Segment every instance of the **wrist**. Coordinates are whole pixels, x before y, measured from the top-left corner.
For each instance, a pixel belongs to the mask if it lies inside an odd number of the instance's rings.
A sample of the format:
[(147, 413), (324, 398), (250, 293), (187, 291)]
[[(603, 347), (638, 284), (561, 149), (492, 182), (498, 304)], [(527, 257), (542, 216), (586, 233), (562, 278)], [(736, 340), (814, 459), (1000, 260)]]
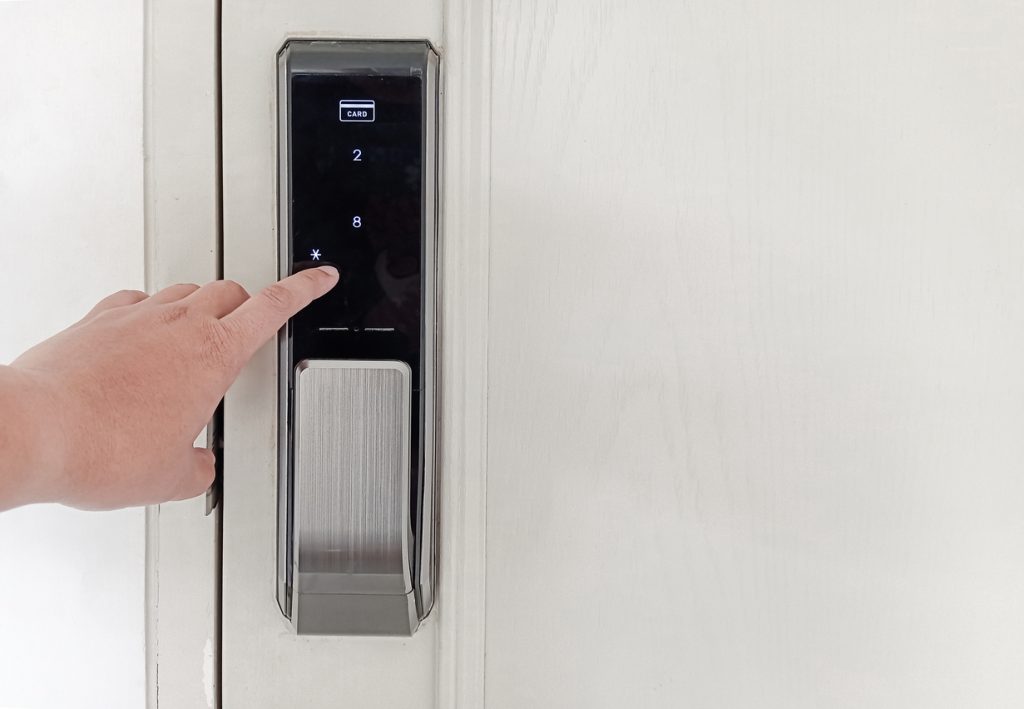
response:
[(61, 423), (62, 412), (54, 391), (38, 373), (16, 367), (0, 366), (0, 449), (4, 458), (0, 463), (0, 509), (33, 503), (58, 501), (64, 472), (64, 460), (65, 442)]

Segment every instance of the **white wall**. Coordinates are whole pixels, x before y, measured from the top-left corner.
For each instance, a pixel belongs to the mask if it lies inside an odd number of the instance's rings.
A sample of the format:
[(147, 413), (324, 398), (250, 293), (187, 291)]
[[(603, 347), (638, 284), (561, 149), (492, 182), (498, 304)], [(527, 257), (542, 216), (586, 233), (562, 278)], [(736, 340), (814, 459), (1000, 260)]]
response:
[[(0, 113), (0, 362), (8, 362), (29, 346), (70, 323), (110, 290), (143, 287), (142, 186), (142, 3), (129, 0), (14, 2), (0, 0), (0, 64), (3, 68)], [(144, 517), (141, 509), (112, 513), (84, 513), (53, 506), (35, 506), (0, 514), (0, 707), (140, 707), (144, 705)]]

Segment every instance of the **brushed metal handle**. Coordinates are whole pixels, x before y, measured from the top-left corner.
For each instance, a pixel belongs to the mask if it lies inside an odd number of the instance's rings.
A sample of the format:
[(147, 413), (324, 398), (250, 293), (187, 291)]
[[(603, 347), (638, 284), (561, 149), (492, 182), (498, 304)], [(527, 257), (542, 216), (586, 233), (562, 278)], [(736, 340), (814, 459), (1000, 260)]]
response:
[(412, 579), (412, 526), (410, 518), (411, 432), (411, 368), (401, 361), (305, 360), (295, 366), (294, 391), (292, 613), (297, 632), (324, 634), (411, 634), (418, 622)]

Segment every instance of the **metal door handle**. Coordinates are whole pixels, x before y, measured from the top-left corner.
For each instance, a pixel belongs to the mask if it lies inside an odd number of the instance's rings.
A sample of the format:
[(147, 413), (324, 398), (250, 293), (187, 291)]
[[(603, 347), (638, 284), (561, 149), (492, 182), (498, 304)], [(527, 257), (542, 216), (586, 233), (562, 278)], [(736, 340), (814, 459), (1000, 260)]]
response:
[(298, 633), (410, 634), (418, 622), (412, 582), (412, 529), (410, 515), (410, 406), (411, 370), (406, 363), (395, 361), (306, 360), (296, 365), (294, 397), (294, 504), (292, 616)]

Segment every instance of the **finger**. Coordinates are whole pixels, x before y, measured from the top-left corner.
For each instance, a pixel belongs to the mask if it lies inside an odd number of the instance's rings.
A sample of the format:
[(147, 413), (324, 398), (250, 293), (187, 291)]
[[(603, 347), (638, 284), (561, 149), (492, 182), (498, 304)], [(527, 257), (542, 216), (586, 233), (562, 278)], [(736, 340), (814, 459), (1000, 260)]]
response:
[(277, 332), (289, 319), (315, 299), (324, 295), (337, 284), (339, 277), (337, 269), (330, 265), (301, 271), (263, 289), (222, 321), (238, 334), (243, 352), (247, 356), (253, 353)]
[(220, 280), (208, 283), (200, 288), (188, 297), (187, 301), (190, 306), (206, 314), (219, 318), (223, 317), (234, 311), (250, 297), (248, 293), (239, 283), (229, 280)]
[(132, 305), (147, 299), (149, 296), (144, 292), (137, 290), (122, 290), (105, 297), (99, 301), (77, 324), (81, 323), (90, 319), (101, 312), (118, 307)]
[(189, 283), (179, 283), (165, 288), (152, 295), (147, 302), (149, 304), (165, 304), (175, 302), (189, 295), (200, 288), (197, 284)]
[(177, 494), (172, 499), (181, 500), (193, 498), (205, 492), (213, 483), (215, 476), (215, 455), (211, 450), (204, 448), (193, 448), (187, 460), (188, 469), (179, 485)]

